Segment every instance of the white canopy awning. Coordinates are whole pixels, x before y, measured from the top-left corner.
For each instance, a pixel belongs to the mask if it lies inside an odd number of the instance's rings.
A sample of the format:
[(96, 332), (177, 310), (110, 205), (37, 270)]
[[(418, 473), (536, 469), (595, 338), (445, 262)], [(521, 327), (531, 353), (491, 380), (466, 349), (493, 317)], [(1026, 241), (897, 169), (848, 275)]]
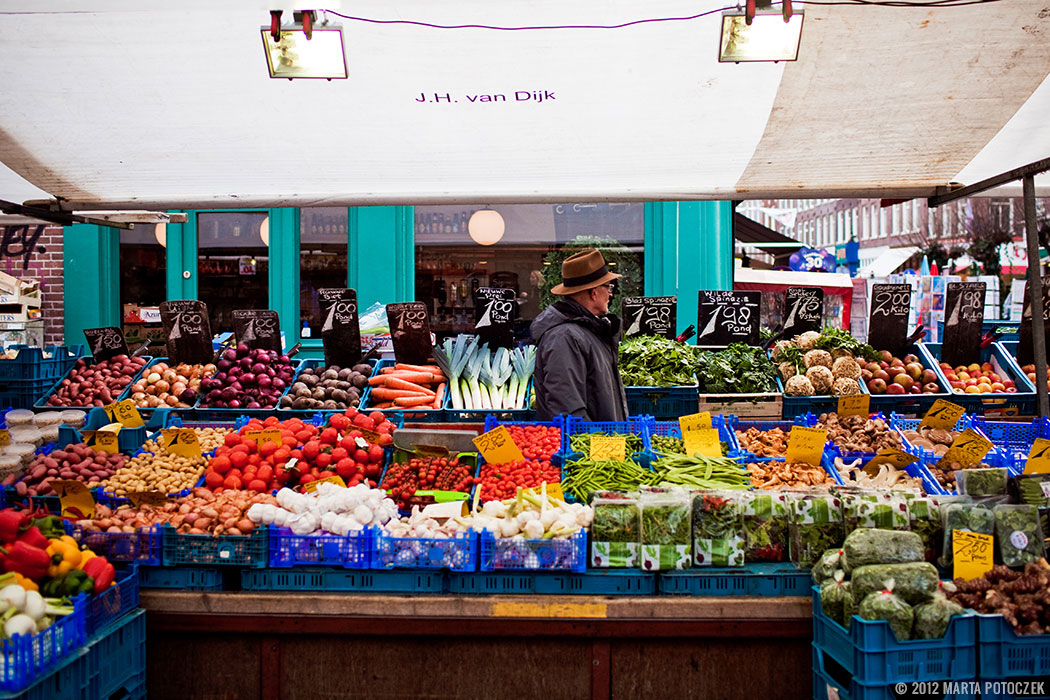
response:
[(889, 248), (883, 252), (869, 264), (859, 268), (856, 276), (860, 278), (867, 278), (872, 277), (879, 278), (888, 276), (894, 272), (909, 258), (921, 250), (916, 246), (907, 246), (909, 247)]
[[(648, 3), (554, 0), (345, 2), (344, 37), (350, 79), (333, 81), (273, 80), (267, 74), (259, 28), (269, 22), (270, 1), (0, 0), (3, 31), (0, 35), (0, 159), (17, 177), (0, 168), (0, 199), (23, 200), (46, 192), (82, 209), (348, 205), (353, 204), (715, 199), (832, 196), (908, 197), (929, 195), (950, 182), (969, 183), (1050, 156), (1050, 16), (1043, 3), (1015, 0), (965, 6), (806, 5), (797, 63), (721, 64), (716, 61), (722, 0), (660, 0)], [(666, 19), (612, 29), (579, 27), (622, 24), (645, 19)], [(465, 24), (530, 29), (438, 28)]]

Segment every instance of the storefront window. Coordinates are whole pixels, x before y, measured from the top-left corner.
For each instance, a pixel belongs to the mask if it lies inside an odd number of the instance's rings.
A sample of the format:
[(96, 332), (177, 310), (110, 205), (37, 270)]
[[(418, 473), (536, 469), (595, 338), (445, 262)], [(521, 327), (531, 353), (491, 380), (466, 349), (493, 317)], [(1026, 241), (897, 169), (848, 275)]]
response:
[(317, 290), (323, 288), (342, 288), (347, 286), (348, 262), (348, 216), (346, 207), (310, 208), (300, 210), (300, 318), (302, 338), (320, 338), (323, 321), (320, 315)]
[(468, 222), (481, 205), (442, 206), (419, 206), (415, 208), (416, 278), (416, 299), (428, 304), (435, 333), (442, 335), (471, 331), (474, 327), (472, 290), (479, 287), (513, 288), (519, 301), (521, 321), (518, 334), (525, 335), (528, 323), (544, 308), (555, 299), (549, 289), (560, 282), (561, 261), (584, 246), (601, 248), (612, 271), (625, 275), (611, 309), (618, 314), (620, 297), (643, 294), (644, 246), (644, 205), (640, 203), (577, 203), (536, 205), (500, 205), (491, 207), (503, 217), (505, 232), (494, 244), (482, 245), (474, 239), (484, 239), (468, 230)]
[(159, 313), (159, 304), (166, 299), (166, 224), (137, 224), (132, 230), (120, 230), (120, 294), (122, 325), (128, 342), (133, 346), (149, 340), (161, 340), (163, 336)]
[(269, 216), (261, 212), (220, 212), (198, 214), (198, 298), (208, 305), (212, 332), (233, 331), (232, 312), (236, 309), (265, 309), (269, 307), (268, 280), (269, 256)]

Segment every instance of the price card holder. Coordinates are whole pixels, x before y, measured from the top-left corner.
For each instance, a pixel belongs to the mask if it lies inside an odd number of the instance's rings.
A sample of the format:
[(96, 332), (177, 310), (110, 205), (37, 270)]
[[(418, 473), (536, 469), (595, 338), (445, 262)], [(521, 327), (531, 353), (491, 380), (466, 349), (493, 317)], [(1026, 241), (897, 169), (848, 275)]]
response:
[[(556, 500), (565, 501), (564, 494), (560, 482), (546, 483), (546, 493), (549, 498)], [(534, 494), (539, 496), (542, 490), (541, 486), (525, 490), (524, 493)]]
[(993, 568), (994, 560), (993, 536), (962, 530), (952, 530), (953, 563), (954, 578), (961, 578), (965, 580), (970, 580), (981, 577)]
[(611, 460), (624, 461), (626, 458), (626, 442), (625, 437), (593, 435), (590, 441), (590, 458), (595, 461), (602, 460)]
[(821, 464), (827, 436), (827, 430), (798, 426), (793, 426), (790, 431), (786, 457), (787, 463), (803, 463), (816, 466)]
[(323, 288), (318, 290), (318, 299), (322, 316), (325, 320), (321, 332), (325, 355), (325, 363), (330, 366), (350, 367), (359, 363), (362, 355), (356, 290), (348, 288)]
[[(1022, 317), (1019, 332), (1019, 340), (1017, 352), (1018, 364), (1022, 366), (1034, 363), (1034, 346), (1032, 324), (1032, 312), (1030, 302), (1028, 281), (1025, 284)], [(1050, 276), (1043, 276), (1042, 281), (1044, 324), (1044, 331), (1050, 347)]]
[(501, 464), (512, 462), (523, 461), (524, 457), (518, 447), (513, 441), (506, 426), (501, 425), (494, 429), (480, 435), (472, 440), (487, 463), (494, 464)]
[(256, 441), (257, 445), (260, 446), (267, 442), (273, 442), (278, 446), (282, 446), (282, 438), (280, 429), (264, 429), (262, 430), (254, 430), (246, 431), (245, 437)]
[(712, 429), (712, 423), (711, 415), (708, 411), (679, 417), (679, 423), (680, 429), (683, 434), (687, 431), (705, 429)]
[(1037, 438), (1030, 449), (1024, 469), (1023, 474), (1050, 474), (1050, 440), (1041, 438)]
[(705, 429), (683, 431), (683, 441), (685, 445), (686, 455), (693, 456), (697, 454), (707, 457), (722, 457), (722, 450), (719, 433), (714, 429)]
[(161, 317), (170, 360), (173, 363), (203, 364), (211, 362), (214, 356), (207, 306), (204, 302), (193, 300), (173, 300), (160, 303)]
[(918, 461), (919, 457), (894, 448), (887, 448), (878, 452), (863, 468), (869, 475), (874, 476), (878, 474), (879, 468), (882, 464), (887, 464), (892, 466), (899, 470), (902, 470), (909, 465)]
[(761, 303), (761, 291), (748, 291), (700, 290), (699, 294), (697, 347), (725, 347), (732, 343), (740, 342), (753, 346), (760, 345), (759, 335)]
[(636, 296), (622, 299), (621, 308), (624, 319), (625, 337), (631, 337), (637, 335), (653, 335), (674, 339), (677, 334), (677, 296), (654, 297)]
[(854, 395), (846, 395), (838, 397), (837, 412), (839, 417), (858, 415), (866, 417), (870, 415), (870, 394), (856, 394)]
[(872, 293), (868, 327), (868, 338), (877, 338), (879, 347), (898, 355), (903, 352), (908, 334), (908, 327), (911, 304), (912, 287), (907, 284), (875, 284), (872, 288)]
[(785, 294), (785, 316), (783, 326), (783, 337), (790, 339), (797, 335), (811, 331), (819, 332), (823, 326), (824, 300), (824, 290), (818, 287), (789, 287)]
[(315, 491), (320, 483), (332, 483), (345, 488), (346, 484), (342, 478), (338, 476), (332, 476), (310, 482), (302, 486), (301, 492), (306, 493), (311, 493)]
[(262, 349), (281, 353), (283, 349), (281, 339), (279, 318), (276, 311), (264, 309), (244, 309), (233, 311), (234, 332), (238, 342), (246, 345), (252, 349)]
[(119, 433), (122, 426), (118, 423), (112, 423), (96, 430), (85, 430), (81, 431), (81, 435), (86, 445), (95, 449), (103, 451), (112, 454), (119, 452)]
[(104, 410), (111, 421), (119, 423), (123, 428), (136, 428), (144, 426), (144, 422), (133, 400), (129, 399), (125, 400), (105, 406)]
[(56, 480), (49, 483), (61, 500), (61, 516), (82, 519), (89, 519), (94, 517), (95, 503), (93, 496), (87, 486), (82, 482), (74, 480)]
[(360, 432), (365, 441), (374, 445), (379, 443), (380, 433), (372, 430), (358, 427), (354, 427), (353, 430)]
[(117, 355), (126, 355), (130, 354), (122, 329), (118, 327), (84, 328), (84, 334), (92, 356), (96, 362), (108, 360)]
[(162, 430), (162, 439), (164, 447), (169, 453), (187, 457), (198, 457), (202, 456), (202, 450), (196, 432), (191, 428), (171, 428)]
[(965, 408), (943, 399), (937, 399), (923, 418), (920, 423), (920, 427), (927, 427), (951, 431), (965, 412)]
[(488, 342), (491, 348), (503, 347), (508, 348), (513, 347), (513, 327), (518, 314), (518, 306), (513, 289), (481, 287), (473, 291), (475, 311), (475, 330), (483, 342)]
[(387, 304), (386, 306), (391, 337), (395, 358), (400, 362), (412, 364), (427, 364), (431, 355), (431, 332), (426, 304), (419, 302)]
[(0, 429), (0, 447), (3, 447), (11, 443), (10, 435), (7, 429)]
[(991, 448), (993, 443), (971, 429), (967, 429), (954, 440), (938, 463), (946, 466), (952, 463), (958, 463), (966, 467), (972, 467), (978, 465)]
[(147, 492), (139, 492), (129, 493), (127, 497), (131, 502), (133, 506), (137, 508), (143, 505), (149, 505), (159, 507), (164, 505), (168, 500), (167, 495), (158, 491), (151, 491)]
[(941, 360), (955, 366), (979, 361), (979, 346), (983, 331), (986, 283), (982, 282), (950, 282), (947, 286), (945, 305), (945, 318)]

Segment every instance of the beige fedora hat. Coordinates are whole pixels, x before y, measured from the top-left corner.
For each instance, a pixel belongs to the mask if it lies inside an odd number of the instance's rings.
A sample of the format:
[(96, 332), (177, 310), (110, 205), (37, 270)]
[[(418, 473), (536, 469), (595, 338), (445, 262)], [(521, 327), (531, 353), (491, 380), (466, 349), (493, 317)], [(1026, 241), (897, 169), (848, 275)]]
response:
[(562, 283), (552, 288), (551, 292), (556, 295), (570, 295), (606, 284), (623, 276), (609, 271), (603, 256), (597, 249), (590, 248), (575, 254), (564, 260), (562, 264)]

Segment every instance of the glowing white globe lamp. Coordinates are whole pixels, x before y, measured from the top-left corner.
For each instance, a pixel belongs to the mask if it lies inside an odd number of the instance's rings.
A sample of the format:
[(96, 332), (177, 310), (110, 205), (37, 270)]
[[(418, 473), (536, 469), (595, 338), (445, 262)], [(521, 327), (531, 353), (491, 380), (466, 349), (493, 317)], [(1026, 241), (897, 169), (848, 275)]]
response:
[(468, 231), (470, 236), (476, 243), (486, 246), (493, 245), (501, 240), (505, 232), (505, 222), (502, 216), (497, 211), (489, 209), (483, 209), (475, 212), (468, 221)]

